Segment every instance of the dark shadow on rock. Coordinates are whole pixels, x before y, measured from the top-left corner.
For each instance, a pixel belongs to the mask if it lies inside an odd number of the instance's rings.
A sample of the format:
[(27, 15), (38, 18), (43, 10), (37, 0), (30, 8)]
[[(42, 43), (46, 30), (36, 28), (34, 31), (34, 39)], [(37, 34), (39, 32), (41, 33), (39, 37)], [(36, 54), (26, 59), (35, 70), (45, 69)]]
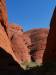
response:
[(38, 67), (38, 66), (32, 68), (28, 70), (23, 70), (17, 62), (13, 59), (11, 55), (7, 53), (4, 49), (0, 48), (0, 75), (43, 75), (41, 74), (45, 75), (45, 74), (44, 70), (45, 72), (43, 65), (42, 67)]
[(36, 74), (40, 75), (38, 74), (39, 72), (39, 67), (37, 66), (28, 70), (23, 70), (17, 62), (13, 59), (11, 55), (7, 53), (4, 49), (0, 48), (0, 75), (38, 75)]
[(45, 49), (43, 57), (43, 65), (39, 67), (36, 66), (36, 67), (29, 70), (28, 75), (29, 75), (30, 72), (32, 75), (56, 75), (56, 6), (51, 20), (49, 33), (47, 39), (46, 49)]
[(43, 57), (43, 67), (42, 65), (39, 69), (40, 74), (43, 75), (41, 74), (46, 75), (56, 75), (56, 7), (55, 9), (51, 20), (49, 33), (47, 39), (46, 49), (45, 49)]
[(0, 75), (22, 75), (24, 71), (17, 62), (13, 59), (11, 55), (7, 53), (4, 49), (0, 48)]
[(56, 7), (55, 9), (51, 20), (49, 33), (47, 39), (46, 49), (45, 49), (43, 57), (43, 63), (50, 62), (48, 63), (52, 62), (56, 62)]

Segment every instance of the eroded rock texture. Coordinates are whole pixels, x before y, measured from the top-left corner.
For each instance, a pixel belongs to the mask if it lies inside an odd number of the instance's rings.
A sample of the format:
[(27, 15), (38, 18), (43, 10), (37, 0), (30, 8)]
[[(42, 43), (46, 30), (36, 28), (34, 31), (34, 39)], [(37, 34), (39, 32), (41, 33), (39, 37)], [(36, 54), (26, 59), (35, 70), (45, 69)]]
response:
[(27, 32), (28, 33), (25, 33), (29, 35), (31, 39), (31, 45), (32, 43), (31, 47), (30, 45), (31, 49), (32, 60), (38, 63), (39, 64), (43, 63), (42, 62), (44, 51), (46, 47), (47, 38), (48, 34), (48, 30), (49, 31), (47, 27), (47, 29), (45, 28), (42, 28), (38, 29), (33, 29)]
[(26, 62), (26, 63), (31, 61), (31, 56), (30, 56), (28, 47), (27, 47), (29, 43), (28, 41), (29, 37), (25, 34), (24, 33), (22, 27), (15, 25), (10, 25), (8, 28), (8, 34), (12, 45), (13, 51), (15, 55), (19, 61), (19, 63), (21, 63)]
[[(40, 72), (42, 74), (41, 72), (48, 71), (52, 71), (52, 70), (54, 71), (56, 67), (55, 65), (56, 63), (56, 7), (54, 11), (54, 12), (50, 25), (50, 30), (47, 28), (33, 29), (27, 32), (24, 32), (22, 27), (20, 26), (18, 26), (14, 24), (9, 25), (8, 23), (8, 19), (6, 7), (6, 0), (0, 0), (0, 73), (8, 75), (19, 75), (17, 74), (22, 75), (22, 74), (26, 75), (27, 73), (31, 75), (31, 74), (35, 75), (35, 73), (37, 74), (36, 75), (38, 74), (37, 71)], [(37, 66), (36, 69), (37, 69), (36, 71), (34, 69), (27, 71), (24, 71), (21, 67), (23, 66), (19, 66), (23, 63), (28, 63), (32, 61), (37, 62), (39, 64), (43, 63), (43, 64), (44, 64), (41, 68), (40, 66), (38, 71)], [(46, 63), (47, 62), (54, 62), (54, 65), (53, 63), (45, 64), (44, 63)], [(46, 73), (45, 73), (43, 74), (48, 74)], [(32, 71), (33, 70), (34, 70), (34, 72)]]
[(0, 21), (4, 28), (7, 28), (8, 24), (8, 18), (6, 6), (6, 0), (0, 0)]

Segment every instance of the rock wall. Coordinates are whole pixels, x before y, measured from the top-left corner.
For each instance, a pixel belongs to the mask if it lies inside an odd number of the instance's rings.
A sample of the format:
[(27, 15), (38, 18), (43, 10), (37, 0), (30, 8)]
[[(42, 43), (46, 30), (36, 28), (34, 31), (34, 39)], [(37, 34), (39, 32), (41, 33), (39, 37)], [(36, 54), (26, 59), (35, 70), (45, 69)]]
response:
[(49, 33), (47, 39), (47, 43), (46, 47), (43, 58), (43, 63), (47, 62), (51, 62), (56, 61), (56, 7), (55, 9), (51, 20)]
[(9, 26), (7, 30), (8, 32), (8, 33), (11, 43), (13, 50), (13, 51), (15, 55), (19, 61), (19, 63), (21, 63), (26, 62), (26, 63), (31, 61), (31, 57), (29, 53), (29, 48), (26, 46), (28, 46), (28, 42), (26, 40), (30, 38), (26, 35), (24, 33), (21, 27), (16, 25), (13, 25), (13, 24)]
[(28, 34), (31, 39), (31, 45), (32, 43), (31, 48), (31, 52), (32, 60), (38, 63), (39, 64), (41, 64), (42, 63), (44, 51), (46, 47), (47, 38), (48, 34), (48, 30), (49, 31), (47, 27), (47, 29), (45, 28), (42, 28), (38, 29), (33, 29), (25, 33)]
[[(38, 68), (43, 72), (44, 71), (46, 71), (55, 70), (56, 66), (55, 67), (56, 61), (56, 8), (55, 8), (51, 21), (50, 25), (50, 29), (47, 28), (33, 29), (26, 32), (24, 32), (22, 27), (20, 26), (18, 26), (14, 24), (9, 25), (8, 23), (8, 19), (6, 7), (6, 0), (0, 0), (0, 73), (4, 73), (5, 75), (5, 70), (7, 75), (9, 74), (6, 72), (9, 72), (10, 74), (11, 75), (12, 71), (13, 71), (14, 74), (13, 75), (17, 73), (17, 75), (19, 74), (20, 75), (24, 73), (22, 72), (24, 71), (25, 73), (24, 74), (27, 74), (28, 71), (26, 71), (26, 72), (21, 68), (22, 67), (21, 64), (23, 63), (27, 64), (25, 63), (30, 63), (32, 61), (36, 62), (38, 64), (42, 64), (43, 62), (43, 66)], [(29, 72), (30, 75), (31, 73), (32, 72), (34, 73), (32, 73), (34, 75), (35, 73), (36, 71), (36, 74), (37, 74), (36, 70), (35, 72), (32, 71), (30, 72), (29, 70), (30, 74)], [(48, 64), (44, 64), (47, 62), (52, 62)], [(41, 69), (44, 68), (43, 70)], [(54, 65), (53, 63), (54, 61)], [(19, 65), (20, 63), (20, 66)]]
[(0, 22), (1, 22), (3, 26), (7, 28), (8, 24), (8, 18), (6, 6), (6, 0), (0, 0)]
[(6, 0), (0, 0), (0, 20), (3, 24), (4, 22), (5, 27), (9, 26), (8, 25), (8, 17), (6, 5)]

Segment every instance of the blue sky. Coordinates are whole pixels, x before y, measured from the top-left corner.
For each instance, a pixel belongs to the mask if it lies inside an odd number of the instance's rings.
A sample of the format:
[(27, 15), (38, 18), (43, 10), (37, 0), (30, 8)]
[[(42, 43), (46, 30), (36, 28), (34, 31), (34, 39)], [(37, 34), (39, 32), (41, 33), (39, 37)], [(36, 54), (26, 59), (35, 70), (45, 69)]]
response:
[(33, 28), (44, 28), (42, 27), (46, 28), (44, 27), (49, 27), (50, 22), (53, 11), (56, 4), (56, 0), (6, 0), (7, 7), (8, 13), (8, 17), (9, 23), (14, 23), (18, 25), (18, 24), (22, 25), (25, 31), (29, 30)]

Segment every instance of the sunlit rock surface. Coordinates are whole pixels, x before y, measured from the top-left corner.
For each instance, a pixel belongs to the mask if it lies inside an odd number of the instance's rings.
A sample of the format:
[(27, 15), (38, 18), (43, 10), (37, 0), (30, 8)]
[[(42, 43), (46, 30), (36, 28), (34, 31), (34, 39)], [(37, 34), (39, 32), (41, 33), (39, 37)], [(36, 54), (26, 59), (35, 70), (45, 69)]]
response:
[(44, 51), (46, 47), (47, 39), (49, 29), (47, 28), (43, 28), (37, 29), (38, 28), (34, 29), (33, 29), (25, 33), (28, 34), (31, 39), (31, 47), (30, 45), (31, 49), (32, 60), (38, 63), (39, 64), (41, 64), (42, 63)]

